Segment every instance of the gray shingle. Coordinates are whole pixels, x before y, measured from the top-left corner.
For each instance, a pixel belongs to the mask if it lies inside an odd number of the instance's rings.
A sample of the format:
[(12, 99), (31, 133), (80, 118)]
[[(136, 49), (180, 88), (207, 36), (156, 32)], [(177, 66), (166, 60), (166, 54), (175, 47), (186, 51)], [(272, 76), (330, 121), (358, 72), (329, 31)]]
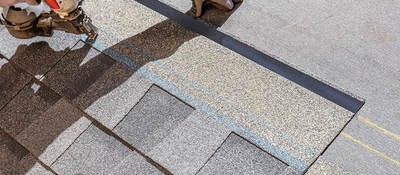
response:
[[(68, 121), (71, 122), (74, 118), (74, 111), (69, 111), (72, 107), (67, 105), (65, 101), (60, 101), (61, 97), (39, 82), (35, 80), (33, 80), (25, 86), (23, 90), (0, 111), (0, 127), (3, 129), (13, 137), (25, 144), (33, 153), (37, 155), (50, 143), (54, 136), (56, 136), (63, 127), (68, 127)], [(64, 111), (68, 111), (61, 116), (56, 116), (53, 114), (59, 114), (57, 109)], [(35, 136), (40, 137), (34, 139), (30, 136)], [(47, 122), (46, 124), (39, 122), (41, 121)], [(76, 115), (77, 116), (80, 117), (80, 114)], [(39, 131), (37, 132), (31, 132), (33, 131)]]
[(112, 174), (117, 175), (126, 175), (130, 174), (131, 175), (136, 174), (155, 175), (159, 175), (163, 174), (163, 173), (146, 161), (142, 156), (135, 152), (136, 153), (130, 154), (121, 162), (116, 166), (112, 172)]
[(243, 139), (235, 134), (231, 134), (221, 147), (205, 166), (201, 170), (199, 174), (253, 174), (262, 174), (264, 175), (269, 174), (273, 175), (278, 174), (286, 169), (288, 166), (272, 156), (258, 148), (249, 142)]
[(51, 167), (58, 173), (63, 174), (162, 174), (158, 169), (146, 161), (142, 156), (128, 148), (114, 138), (108, 135), (93, 125), (91, 125), (76, 141)]
[(64, 99), (40, 82), (34, 79), (26, 85), (17, 96), (8, 103), (0, 112), (0, 126), (25, 147), (46, 164), (49, 165), (60, 155), (64, 152), (71, 143), (87, 128), (90, 123), (90, 121), (81, 118), (83, 114), (76, 108)]
[(31, 153), (25, 148), (16, 141), (9, 135), (1, 129), (0, 130), (0, 174), (23, 174), (27, 172), (35, 163), (36, 161)]
[[(75, 100), (77, 97), (83, 93), (94, 83), (109, 69), (115, 64), (115, 61), (108, 57), (91, 48), (91, 46), (84, 44), (80, 42), (47, 74), (44, 76), (46, 77), (43, 82), (47, 85), (51, 87), (56, 91), (71, 100)], [(94, 100), (90, 98), (86, 98), (87, 104)], [(93, 92), (101, 96), (100, 92)], [(98, 97), (98, 96), (91, 97)]]
[(37, 163), (35, 163), (33, 167), (30, 169), (29, 170), (25, 175), (53, 175), (53, 173), (44, 168), (41, 164)]
[(169, 170), (174, 174), (194, 174), (202, 167), (228, 136), (231, 131), (227, 128), (213, 119), (198, 111), (194, 111), (190, 116), (173, 130), (170, 135), (157, 145), (153, 149), (148, 155), (157, 162), (158, 162)]
[(139, 100), (153, 83), (138, 74), (134, 74), (135, 70), (118, 62), (94, 49), (80, 41), (47, 75), (44, 82), (61, 94), (73, 101), (83, 110), (107, 127), (111, 129), (122, 119)]
[[(134, 106), (134, 105), (138, 103), (141, 98), (147, 91), (151, 87), (152, 83), (151, 81), (143, 77), (138, 74), (133, 74), (124, 82), (120, 85), (92, 103), (90, 106), (85, 109), (85, 113), (86, 112), (107, 127), (111, 129), (115, 127)], [(94, 85), (89, 88), (94, 90), (99, 86)], [(109, 75), (111, 76), (115, 75), (110, 73)], [(96, 84), (101, 84), (100, 82)], [(80, 99), (85, 99), (84, 97)]]
[(19, 68), (20, 67), (14, 65), (4, 58), (1, 58), (1, 54), (0, 57), (0, 108), (1, 108), (15, 96), (18, 92), (20, 90), (32, 79), (32, 76), (31, 76), (23, 70)]
[(134, 153), (122, 144), (93, 125), (91, 125), (76, 141), (76, 142), (50, 167), (60, 174), (110, 174), (114, 167), (118, 165), (122, 161), (130, 154)]
[(69, 146), (73, 144), (73, 143), (79, 136), (82, 133), (90, 126), (91, 122), (90, 120), (89, 120), (85, 117), (81, 117), (80, 119), (76, 121), (63, 131), (53, 140), (51, 144), (49, 144), (39, 157), (40, 160), (44, 163), (50, 166), (60, 156), (67, 150)]
[(128, 142), (142, 151), (147, 152), (169, 134), (170, 131), (172, 130), (188, 116), (193, 110), (192, 108), (173, 96), (161, 89), (153, 85), (142, 99), (115, 128), (114, 131), (116, 133)]
[(15, 136), (16, 140), (20, 141), (24, 146), (37, 156), (41, 155), (49, 145), (53, 143), (60, 134), (68, 128), (74, 123), (83, 115), (80, 111), (70, 104), (64, 99), (60, 99), (43, 113), (39, 116), (30, 122), (29, 126), (25, 127), (19, 134)]

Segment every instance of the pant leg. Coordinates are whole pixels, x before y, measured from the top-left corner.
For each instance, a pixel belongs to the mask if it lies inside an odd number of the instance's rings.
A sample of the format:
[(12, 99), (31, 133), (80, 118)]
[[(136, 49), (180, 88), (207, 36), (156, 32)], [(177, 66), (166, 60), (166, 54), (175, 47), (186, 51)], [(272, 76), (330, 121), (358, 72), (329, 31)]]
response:
[(36, 31), (34, 26), (38, 19), (37, 19), (36, 15), (32, 13), (28, 14), (27, 11), (11, 6), (12, 7), (7, 7), (3, 8), (1, 21), (6, 27), (10, 34), (17, 38), (25, 39), (27, 38), (31, 38), (38, 35), (38, 31)]

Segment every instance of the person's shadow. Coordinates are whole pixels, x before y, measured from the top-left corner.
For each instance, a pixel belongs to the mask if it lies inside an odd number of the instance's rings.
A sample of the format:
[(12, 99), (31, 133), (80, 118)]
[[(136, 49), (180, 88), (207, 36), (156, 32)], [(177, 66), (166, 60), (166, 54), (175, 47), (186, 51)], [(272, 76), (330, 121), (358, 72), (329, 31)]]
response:
[[(198, 34), (184, 28), (178, 24), (173, 21), (169, 19), (161, 22), (138, 34), (134, 36), (128, 38), (124, 40), (120, 43), (110, 47), (109, 49), (113, 50), (118, 51), (124, 55), (131, 54), (123, 49), (128, 49), (126, 45), (129, 45), (139, 49), (142, 52), (157, 60), (169, 57), (175, 53), (182, 44), (198, 36)], [(241, 3), (236, 4), (234, 9), (230, 11), (222, 10), (213, 4), (206, 2), (203, 7), (204, 11), (203, 15), (199, 18), (197, 20), (201, 21), (207, 24), (211, 27), (215, 29), (222, 26), (240, 5)], [(194, 11), (193, 6), (186, 14), (193, 17), (194, 15)], [(137, 63), (142, 64), (142, 65), (149, 62), (154, 60), (143, 61), (138, 58)]]
[[(123, 65), (103, 54), (93, 56), (89, 54), (93, 46), (86, 44), (79, 48), (70, 50), (61, 60), (55, 59), (63, 56), (67, 50), (57, 51), (53, 50), (47, 42), (38, 42), (27, 45), (22, 45), (18, 47), (16, 53), (12, 57), (10, 62), (0, 66), (0, 74), (4, 77), (10, 77), (15, 75), (15, 71), (8, 71), (18, 65), (29, 72), (32, 75), (43, 75), (44, 79), (40, 83), (47, 85), (58, 93), (72, 101), (79, 107), (84, 110), (97, 100), (122, 84), (135, 73), (136, 70), (128, 69)], [(144, 65), (149, 62), (167, 58), (174, 54), (182, 44), (200, 35), (184, 28), (171, 20), (165, 20), (134, 36), (128, 38), (106, 49), (118, 52), (136, 63), (139, 67)], [(228, 12), (220, 9), (209, 3), (205, 3), (203, 15), (197, 19), (206, 23), (212, 28), (216, 28), (222, 26), (235, 10), (239, 7), (241, 3), (236, 4), (235, 8)], [(40, 150), (30, 151), (36, 153), (44, 151), (46, 148), (60, 133), (51, 133), (56, 137), (51, 137), (44, 139), (39, 147)], [(0, 118), (1, 121), (7, 121), (17, 123), (21, 120), (25, 123), (33, 122), (36, 119), (31, 117), (19, 118), (13, 118), (12, 117), (6, 120)], [(0, 90), (9, 88), (17, 81), (18, 76), (10, 81), (6, 80), (4, 87), (0, 86)], [(39, 88), (34, 94), (46, 98), (48, 89), (44, 88)], [(132, 47), (136, 48), (150, 57), (150, 59), (139, 54)], [(194, 16), (193, 8), (186, 13), (188, 16)], [(69, 123), (64, 126), (57, 125), (64, 130), (71, 125)], [(2, 102), (0, 109), (5, 106), (6, 102)], [(4, 129), (3, 124), (7, 126), (7, 123), (3, 123), (0, 129)], [(11, 97), (2, 100), (11, 101)], [(93, 84), (97, 84), (94, 89)], [(11, 137), (17, 137), (12, 134)]]
[[(75, 66), (72, 71), (70, 67), (68, 72), (57, 72), (57, 77), (46, 81), (59, 87), (61, 93), (77, 103), (84, 109), (88, 107), (99, 98), (108, 93), (123, 83), (133, 74), (135, 70), (125, 71), (106, 71), (109, 69), (115, 69), (116, 63), (107, 59), (103, 59), (104, 55), (99, 55), (92, 58), (81, 66), (83, 60), (87, 55), (91, 47), (88, 44), (77, 50), (70, 51), (69, 55), (73, 55), (67, 64), (70, 66)], [(113, 53), (117, 52), (121, 56), (129, 59), (135, 63), (137, 69), (150, 62), (170, 57), (175, 53), (182, 44), (198, 36), (198, 34), (183, 27), (169, 19), (159, 23), (136, 35), (123, 40), (105, 50)], [(240, 5), (239, 2), (232, 11), (222, 10), (210, 3), (205, 3), (204, 8), (204, 14), (197, 19), (204, 22), (212, 28), (216, 28), (222, 26)], [(88, 88), (100, 78), (105, 73), (113, 80), (102, 82), (102, 90), (89, 96), (88, 91), (93, 91)], [(193, 9), (185, 13), (190, 16), (194, 16)], [(61, 84), (70, 84), (74, 86), (62, 86)], [(146, 54), (146, 58), (137, 51)]]

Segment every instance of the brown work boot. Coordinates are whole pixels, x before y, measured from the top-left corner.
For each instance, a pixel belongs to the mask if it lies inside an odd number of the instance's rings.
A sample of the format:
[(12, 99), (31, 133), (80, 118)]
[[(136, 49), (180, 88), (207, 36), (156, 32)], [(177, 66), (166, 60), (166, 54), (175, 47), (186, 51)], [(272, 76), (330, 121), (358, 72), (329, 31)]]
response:
[(32, 38), (36, 36), (49, 36), (52, 34), (50, 33), (46, 34), (43, 30), (36, 28), (36, 26), (38, 19), (34, 13), (30, 13), (30, 14), (25, 10), (11, 6), (12, 7), (7, 7), (3, 9), (3, 19), (0, 19), (1, 21), (5, 26), (11, 35), (15, 37), (15, 38), (24, 39)]
[(200, 17), (202, 14), (202, 10), (203, 4), (207, 1), (209, 1), (217, 4), (227, 9), (228, 10), (232, 10), (234, 7), (235, 3), (238, 3), (242, 1), (243, 0), (194, 0), (195, 13), (195, 17)]

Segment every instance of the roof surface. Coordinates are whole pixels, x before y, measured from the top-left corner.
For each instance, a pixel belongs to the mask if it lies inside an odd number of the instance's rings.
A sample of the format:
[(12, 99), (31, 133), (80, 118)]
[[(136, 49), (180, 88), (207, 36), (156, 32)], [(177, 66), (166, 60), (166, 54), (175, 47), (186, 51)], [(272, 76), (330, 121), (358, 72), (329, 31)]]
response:
[(100, 1), (86, 0), (83, 7), (100, 30), (96, 43), (84, 43), (84, 37), (56, 31), (51, 38), (38, 37), (27, 40), (13, 39), (2, 25), (0, 29), (0, 174), (304, 174), (397, 174), (400, 170), (400, 118), (400, 62), (395, 58), (399, 51), (399, 26), (397, 9), (400, 3), (391, 1), (366, 1), (354, 2), (320, 1), (307, 2), (268, 0), (245, 1), (228, 13), (206, 4), (204, 15), (198, 19), (190, 17), (191, 1), (146, 1), (136, 0)]

